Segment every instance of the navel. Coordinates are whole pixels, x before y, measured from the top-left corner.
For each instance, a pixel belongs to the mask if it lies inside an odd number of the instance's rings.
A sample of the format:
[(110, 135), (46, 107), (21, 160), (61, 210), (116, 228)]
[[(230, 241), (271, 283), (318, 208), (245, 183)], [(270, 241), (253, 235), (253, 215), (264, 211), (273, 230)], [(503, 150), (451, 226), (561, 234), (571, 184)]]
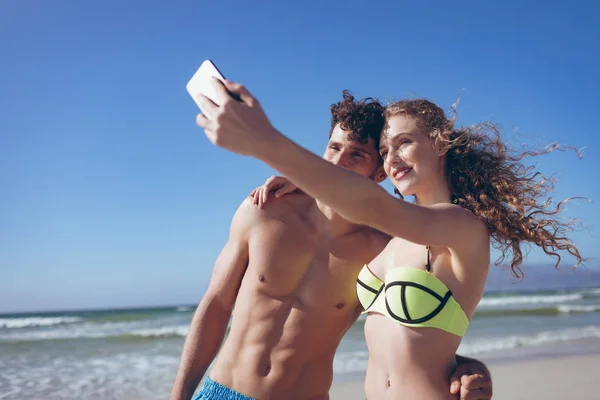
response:
[(342, 310), (340, 309), (344, 308), (345, 304), (343, 303), (338, 303), (336, 306), (336, 308)]

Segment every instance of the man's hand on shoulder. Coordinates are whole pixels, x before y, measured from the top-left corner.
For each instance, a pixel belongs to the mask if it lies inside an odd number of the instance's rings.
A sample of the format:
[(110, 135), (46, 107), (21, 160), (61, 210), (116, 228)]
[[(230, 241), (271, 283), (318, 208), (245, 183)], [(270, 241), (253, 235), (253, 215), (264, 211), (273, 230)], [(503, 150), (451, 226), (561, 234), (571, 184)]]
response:
[(279, 176), (272, 176), (267, 179), (263, 185), (258, 187), (251, 192), (250, 196), (255, 204), (261, 209), (268, 200), (271, 193), (273, 198), (278, 198), (286, 194), (294, 192), (297, 193), (304, 193), (299, 189), (286, 178)]
[(481, 361), (457, 355), (456, 357), (458, 364), (456, 369), (450, 380), (450, 392), (453, 394), (460, 394), (460, 400), (487, 400), (491, 399), (493, 394), (491, 373)]

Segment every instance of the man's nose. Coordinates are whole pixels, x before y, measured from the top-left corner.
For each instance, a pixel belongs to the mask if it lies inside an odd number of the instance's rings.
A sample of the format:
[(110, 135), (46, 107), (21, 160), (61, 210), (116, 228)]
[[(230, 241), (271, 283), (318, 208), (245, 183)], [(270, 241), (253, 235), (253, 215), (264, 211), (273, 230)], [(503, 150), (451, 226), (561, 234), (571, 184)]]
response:
[(334, 158), (333, 157), (332, 163), (341, 167), (347, 168), (350, 164), (350, 156), (346, 153), (342, 151), (341, 151), (339, 152), (338, 152)]

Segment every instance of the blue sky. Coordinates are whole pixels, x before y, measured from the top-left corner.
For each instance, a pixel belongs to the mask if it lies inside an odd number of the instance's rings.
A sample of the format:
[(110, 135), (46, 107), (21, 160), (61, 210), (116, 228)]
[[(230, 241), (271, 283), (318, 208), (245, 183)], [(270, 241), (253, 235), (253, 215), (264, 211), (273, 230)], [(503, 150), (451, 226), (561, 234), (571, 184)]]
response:
[[(226, 240), (231, 216), (245, 196), (274, 172), (256, 160), (235, 155), (211, 146), (195, 123), (196, 107), (184, 87), (203, 59), (212, 58), (227, 77), (244, 83), (260, 100), (277, 128), (319, 154), (327, 141), (330, 104), (339, 100), (342, 89), (350, 89), (357, 97), (374, 96), (385, 100), (405, 96), (430, 98), (447, 110), (460, 92), (459, 124), (491, 119), (501, 124), (508, 135), (518, 131), (521, 140), (539, 146), (553, 141), (585, 148), (583, 161), (571, 153), (555, 153), (536, 160), (540, 169), (559, 178), (556, 197), (583, 196), (597, 201), (571, 203), (568, 215), (582, 218), (591, 231), (572, 235), (597, 271), (600, 187), (597, 177), (600, 142), (597, 132), (600, 55), (599, 5), (594, 1), (556, 4), (527, 1), (483, 2), (343, 2), (258, 2), (236, 1), (204, 2), (112, 1), (92, 2), (1, 1), (0, 6), (0, 187), (0, 312), (11, 311), (140, 306), (198, 302), (207, 284), (214, 260)], [(551, 260), (533, 249), (527, 263), (547, 265)]]

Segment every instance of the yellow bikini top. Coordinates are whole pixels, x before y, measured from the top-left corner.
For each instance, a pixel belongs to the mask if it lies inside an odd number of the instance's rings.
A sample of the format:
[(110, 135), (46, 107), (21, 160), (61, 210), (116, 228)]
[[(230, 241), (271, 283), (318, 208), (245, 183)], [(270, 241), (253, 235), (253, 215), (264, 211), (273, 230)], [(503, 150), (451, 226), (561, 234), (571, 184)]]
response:
[(470, 322), (465, 313), (448, 288), (441, 280), (431, 273), (430, 258), (430, 247), (427, 245), (427, 259), (426, 270), (398, 267), (388, 271), (385, 276), (385, 283), (372, 273), (366, 264), (358, 275), (356, 288), (358, 299), (365, 310), (363, 313), (373, 312), (382, 314), (403, 325), (411, 327), (431, 327), (440, 329), (462, 337), (465, 333)]

